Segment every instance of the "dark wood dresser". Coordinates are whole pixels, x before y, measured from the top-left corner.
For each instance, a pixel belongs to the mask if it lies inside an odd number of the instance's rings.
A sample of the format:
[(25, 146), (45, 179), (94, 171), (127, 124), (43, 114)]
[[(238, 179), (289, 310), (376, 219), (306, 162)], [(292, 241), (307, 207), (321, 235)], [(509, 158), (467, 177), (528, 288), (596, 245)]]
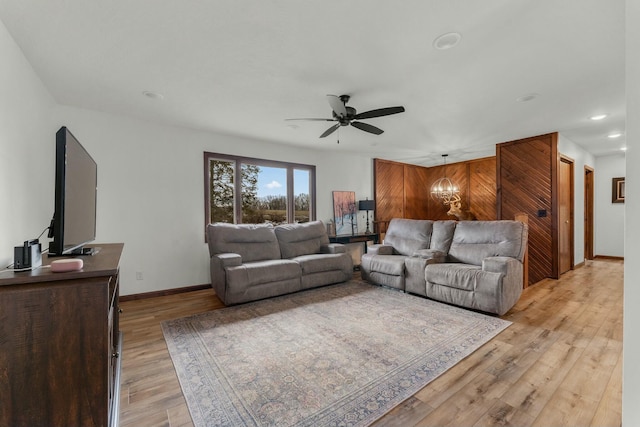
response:
[[(78, 272), (52, 273), (49, 268), (40, 268), (30, 272), (0, 272), (0, 426), (110, 426), (118, 424), (122, 336), (119, 330), (119, 281), (119, 263), (124, 244), (93, 244), (101, 249), (96, 255), (83, 257), (84, 268)], [(44, 255), (43, 267), (56, 259)]]

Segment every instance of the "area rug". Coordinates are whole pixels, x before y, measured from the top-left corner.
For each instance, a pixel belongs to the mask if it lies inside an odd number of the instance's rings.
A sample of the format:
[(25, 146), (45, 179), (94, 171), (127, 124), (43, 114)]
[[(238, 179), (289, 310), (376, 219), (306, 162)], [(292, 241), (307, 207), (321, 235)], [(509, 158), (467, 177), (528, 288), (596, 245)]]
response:
[(354, 280), (350, 282), (208, 312), (162, 323), (165, 339), (195, 426), (358, 426), (369, 425), (474, 351), (511, 324), (507, 321)]

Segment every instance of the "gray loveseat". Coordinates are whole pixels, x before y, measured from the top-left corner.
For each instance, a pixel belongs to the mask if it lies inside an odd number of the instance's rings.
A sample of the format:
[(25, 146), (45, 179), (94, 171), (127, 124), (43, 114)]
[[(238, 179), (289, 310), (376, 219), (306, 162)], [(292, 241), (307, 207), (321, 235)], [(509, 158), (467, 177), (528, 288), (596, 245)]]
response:
[(391, 219), (383, 245), (372, 245), (362, 259), (361, 270), (363, 278), (373, 283), (392, 287), (440, 301), (499, 315), (506, 313), (519, 299), (523, 286), (523, 260), (527, 245), (528, 225), (517, 221), (442, 221), (399, 219)]
[(325, 227), (321, 221), (313, 221), (307, 223), (279, 225), (275, 227), (269, 224), (238, 224), (215, 223), (207, 225), (207, 233), (210, 257), (211, 283), (216, 293), (225, 305), (229, 305), (256, 300), (349, 280), (353, 274), (353, 262), (351, 256), (347, 254), (344, 245), (329, 243)]

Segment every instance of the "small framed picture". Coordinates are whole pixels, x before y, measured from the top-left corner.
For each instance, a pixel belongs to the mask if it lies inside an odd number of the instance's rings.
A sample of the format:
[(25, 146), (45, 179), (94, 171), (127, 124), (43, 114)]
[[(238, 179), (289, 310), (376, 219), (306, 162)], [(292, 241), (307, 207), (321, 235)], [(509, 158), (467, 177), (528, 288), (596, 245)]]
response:
[(612, 178), (612, 203), (624, 203), (625, 199), (625, 177), (619, 177), (617, 178)]

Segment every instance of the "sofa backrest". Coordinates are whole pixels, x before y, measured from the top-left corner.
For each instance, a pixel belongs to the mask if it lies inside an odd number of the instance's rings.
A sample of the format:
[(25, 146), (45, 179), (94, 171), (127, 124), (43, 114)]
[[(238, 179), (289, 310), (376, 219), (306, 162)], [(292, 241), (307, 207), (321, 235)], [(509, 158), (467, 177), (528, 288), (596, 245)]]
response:
[(236, 253), (242, 256), (242, 262), (248, 262), (280, 258), (280, 249), (274, 231), (274, 227), (270, 224), (238, 224), (214, 223), (208, 225), (207, 229), (208, 241), (210, 256), (221, 253)]
[(528, 231), (527, 225), (519, 221), (507, 220), (499, 220), (497, 221), (460, 221), (456, 225), (449, 253), (449, 260), (453, 262), (459, 262), (476, 265), (481, 265), (484, 258), (495, 256), (503, 256), (515, 258), (522, 261), (526, 250)]
[(453, 237), (457, 221), (451, 220), (439, 220), (433, 222), (433, 230), (431, 238), (430, 249), (438, 250), (445, 253), (445, 254), (449, 252), (453, 239)]
[(281, 257), (289, 259), (297, 256), (320, 253), (321, 246), (330, 243), (326, 232), (326, 228), (322, 221), (312, 221), (306, 223), (282, 224), (275, 227), (275, 234), (279, 243)]
[(416, 251), (422, 249), (429, 249), (432, 235), (434, 221), (430, 220), (422, 220), (393, 218), (389, 223), (384, 240), (384, 244), (393, 246), (394, 254), (411, 256)]

